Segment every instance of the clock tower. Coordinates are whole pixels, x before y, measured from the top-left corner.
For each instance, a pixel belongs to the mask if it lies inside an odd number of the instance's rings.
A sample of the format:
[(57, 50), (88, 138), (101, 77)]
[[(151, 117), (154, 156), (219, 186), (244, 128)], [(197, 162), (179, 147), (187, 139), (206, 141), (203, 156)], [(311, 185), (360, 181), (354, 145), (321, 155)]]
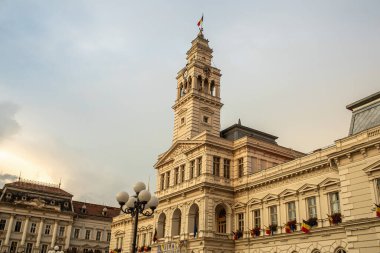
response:
[(223, 104), (220, 101), (220, 70), (211, 65), (212, 54), (213, 50), (209, 47), (207, 38), (206, 40), (201, 30), (192, 42), (192, 46), (187, 53), (187, 61), (186, 66), (179, 71), (177, 75), (177, 94), (175, 103), (173, 107), (175, 115), (174, 124), (173, 143), (180, 140), (188, 140), (193, 138), (199, 134), (205, 131), (215, 136), (219, 136), (220, 130), (220, 110)]

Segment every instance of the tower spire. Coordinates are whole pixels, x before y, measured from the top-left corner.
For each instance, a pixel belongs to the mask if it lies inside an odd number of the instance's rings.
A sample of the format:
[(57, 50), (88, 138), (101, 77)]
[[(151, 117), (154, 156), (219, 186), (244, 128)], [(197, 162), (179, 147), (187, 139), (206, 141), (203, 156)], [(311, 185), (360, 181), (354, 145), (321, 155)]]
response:
[(220, 70), (212, 66), (211, 63), (213, 50), (209, 47), (209, 42), (203, 35), (201, 26), (203, 17), (198, 23), (200, 30), (197, 36), (191, 43), (191, 48), (187, 51), (186, 64), (177, 74), (177, 98), (173, 107), (175, 115), (173, 142), (180, 140), (188, 140), (205, 131), (214, 135), (219, 136), (220, 128), (220, 109), (223, 105), (220, 101)]

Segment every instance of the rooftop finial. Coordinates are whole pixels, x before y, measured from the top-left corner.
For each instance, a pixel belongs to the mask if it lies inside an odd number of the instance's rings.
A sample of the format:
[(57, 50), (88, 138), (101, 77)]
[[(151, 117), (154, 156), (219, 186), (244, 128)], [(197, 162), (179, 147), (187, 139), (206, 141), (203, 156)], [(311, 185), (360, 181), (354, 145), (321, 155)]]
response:
[(239, 117), (238, 121), (238, 125), (241, 125), (241, 121)]

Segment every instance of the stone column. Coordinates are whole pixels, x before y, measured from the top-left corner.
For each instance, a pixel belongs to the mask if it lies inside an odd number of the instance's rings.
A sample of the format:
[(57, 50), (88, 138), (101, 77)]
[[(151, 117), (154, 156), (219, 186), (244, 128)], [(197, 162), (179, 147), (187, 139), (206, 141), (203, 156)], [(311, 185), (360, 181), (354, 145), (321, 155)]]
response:
[(52, 249), (55, 245), (56, 238), (57, 234), (58, 220), (55, 220), (53, 231), (52, 238), (51, 247)]
[(36, 243), (36, 248), (39, 247), (42, 235), (42, 232), (44, 224), (44, 220), (42, 217), (39, 225), (37, 238)]
[(29, 220), (30, 218), (28, 215), (25, 220), (25, 222), (23, 232), (21, 241), (20, 245), (23, 246), (25, 243), (27, 233)]
[(9, 243), (9, 241), (13, 225), (15, 215), (13, 214), (11, 214), (9, 222), (7, 229), (6, 237), (5, 238), (4, 245), (8, 245)]
[(66, 231), (66, 235), (64, 249), (67, 250), (69, 248), (71, 235), (72, 227), (72, 223), (69, 223), (69, 224)]

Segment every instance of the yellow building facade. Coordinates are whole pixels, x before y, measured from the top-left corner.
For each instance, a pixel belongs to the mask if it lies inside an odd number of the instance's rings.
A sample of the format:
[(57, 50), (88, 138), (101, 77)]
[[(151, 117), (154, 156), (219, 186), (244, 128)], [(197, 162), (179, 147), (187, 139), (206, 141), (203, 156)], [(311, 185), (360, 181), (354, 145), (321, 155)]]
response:
[[(346, 107), (354, 113), (349, 136), (336, 141), (331, 146), (306, 154), (278, 145), (275, 136), (244, 126), (241, 122), (221, 131), (220, 127), (221, 93), (221, 71), (211, 65), (212, 50), (201, 31), (193, 41), (187, 55), (187, 64), (177, 73), (177, 97), (173, 108), (175, 116), (172, 147), (159, 156), (155, 168), (157, 172), (156, 183), (160, 203), (153, 217), (139, 219), (138, 247), (150, 246), (152, 252), (225, 253), (262, 253), (266, 252), (277, 253), (349, 253), (380, 252), (380, 220), (376, 215), (376, 206), (380, 201), (380, 92), (358, 101)], [(111, 248), (127, 253), (131, 252), (133, 230), (131, 216), (121, 215), (114, 218), (112, 225)]]

